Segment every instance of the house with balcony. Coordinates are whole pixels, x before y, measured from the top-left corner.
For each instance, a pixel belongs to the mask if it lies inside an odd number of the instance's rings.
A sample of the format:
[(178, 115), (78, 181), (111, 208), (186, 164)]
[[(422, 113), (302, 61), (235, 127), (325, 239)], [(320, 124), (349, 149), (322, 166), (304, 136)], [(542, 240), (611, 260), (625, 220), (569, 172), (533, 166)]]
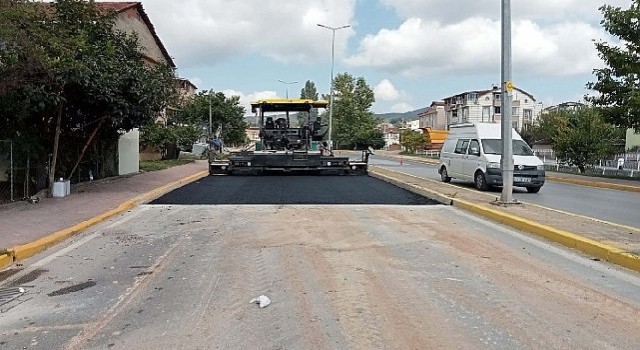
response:
[[(502, 92), (499, 87), (495, 86), (492, 89), (469, 91), (454, 95), (443, 99), (444, 103), (444, 110), (446, 122), (446, 130), (452, 125), (479, 122), (501, 123), (501, 96)], [(529, 93), (519, 88), (513, 87), (512, 114), (512, 124), (514, 129), (519, 131), (532, 124), (539, 117), (542, 110), (542, 105), (536, 102), (535, 98)]]

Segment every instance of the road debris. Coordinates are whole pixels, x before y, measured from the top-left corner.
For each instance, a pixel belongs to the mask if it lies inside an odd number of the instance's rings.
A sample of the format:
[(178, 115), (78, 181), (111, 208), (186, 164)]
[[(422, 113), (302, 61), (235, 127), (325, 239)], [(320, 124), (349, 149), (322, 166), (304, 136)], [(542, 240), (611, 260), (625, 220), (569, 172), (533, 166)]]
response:
[(251, 300), (250, 303), (254, 303), (259, 304), (260, 308), (263, 308), (267, 306), (271, 303), (271, 301), (268, 297), (264, 295), (260, 295), (260, 296)]

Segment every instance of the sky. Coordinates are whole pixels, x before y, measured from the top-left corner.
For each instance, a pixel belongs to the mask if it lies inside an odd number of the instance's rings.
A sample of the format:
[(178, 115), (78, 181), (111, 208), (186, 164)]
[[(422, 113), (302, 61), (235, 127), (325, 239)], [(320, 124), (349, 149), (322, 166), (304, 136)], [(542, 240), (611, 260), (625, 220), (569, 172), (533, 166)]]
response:
[[(160, 38), (177, 65), (177, 74), (192, 81), (200, 90), (223, 91), (227, 96), (238, 95), (243, 105), (248, 107), (250, 101), (263, 98), (298, 97), (307, 80), (313, 81), (320, 93), (329, 94), (331, 74), (332, 31), (316, 24), (332, 27), (351, 26), (335, 31), (335, 54), (334, 75), (345, 72), (355, 77), (363, 77), (374, 91), (376, 101), (371, 108), (374, 113), (405, 112), (427, 107), (434, 101), (467, 91), (487, 89), (501, 82), (501, 0), (180, 0), (141, 0)], [(587, 92), (585, 84), (596, 80), (591, 71), (602, 66), (593, 41), (617, 42), (601, 27), (602, 14), (598, 8), (604, 4), (628, 9), (633, 0), (511, 0), (512, 20), (513, 81), (515, 86), (528, 92), (545, 107), (568, 101), (580, 101)]]

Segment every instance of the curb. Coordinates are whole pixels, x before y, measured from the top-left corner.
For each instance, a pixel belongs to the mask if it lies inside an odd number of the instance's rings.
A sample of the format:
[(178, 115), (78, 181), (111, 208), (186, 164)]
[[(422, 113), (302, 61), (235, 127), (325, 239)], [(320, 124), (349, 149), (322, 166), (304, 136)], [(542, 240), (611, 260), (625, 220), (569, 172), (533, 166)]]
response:
[[(513, 228), (527, 232), (600, 259), (640, 273), (640, 256), (629, 253), (616, 247), (583, 237), (573, 233), (538, 223), (515, 216), (481, 205), (462, 200), (449, 197), (413, 184), (407, 184), (393, 177), (377, 173), (373, 170), (369, 170), (369, 175), (417, 194), (422, 195), (446, 205), (451, 205), (455, 207), (478, 215)], [(434, 197), (430, 197), (433, 193)]]
[(174, 189), (178, 188), (202, 178), (208, 175), (208, 169), (197, 173), (154, 189), (126, 201), (114, 208), (68, 228), (57, 231), (35, 241), (14, 247), (8, 251), (10, 253), (0, 256), (0, 269), (4, 269), (12, 264), (16, 261), (23, 260), (32, 256), (68, 238), (112, 217), (134, 208), (139, 205), (150, 201)]
[(568, 183), (578, 185), (596, 187), (603, 188), (612, 189), (631, 192), (640, 192), (640, 187), (636, 186), (626, 185), (621, 184), (611, 183), (596, 181), (590, 181), (577, 179), (563, 178), (557, 177), (553, 176), (546, 176), (546, 179), (553, 181), (558, 182)]

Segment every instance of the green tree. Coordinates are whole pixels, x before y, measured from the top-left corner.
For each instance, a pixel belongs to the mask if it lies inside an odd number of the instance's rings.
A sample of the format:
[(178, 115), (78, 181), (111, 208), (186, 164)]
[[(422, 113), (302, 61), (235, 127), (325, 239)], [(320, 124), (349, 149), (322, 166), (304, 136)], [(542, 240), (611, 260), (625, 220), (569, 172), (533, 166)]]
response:
[(422, 132), (418, 132), (413, 130), (404, 130), (400, 135), (400, 144), (406, 148), (407, 152), (414, 154), (418, 148), (423, 148), (430, 142), (429, 137)]
[(578, 167), (581, 172), (584, 172), (586, 166), (592, 165), (599, 160), (605, 158), (611, 151), (612, 143), (616, 134), (616, 129), (610, 124), (605, 122), (597, 110), (592, 108), (585, 108), (574, 111), (562, 111), (557, 114), (556, 122), (557, 132), (552, 138), (554, 149), (558, 158), (570, 164)]
[(620, 44), (609, 44), (603, 41), (596, 42), (596, 47), (600, 56), (605, 62), (607, 67), (593, 70), (598, 82), (587, 83), (588, 88), (600, 93), (595, 96), (588, 96), (587, 100), (600, 107), (603, 118), (610, 123), (619, 127), (630, 128), (640, 131), (640, 61), (638, 57), (640, 50), (640, 0), (633, 0), (628, 10), (608, 5), (602, 6), (599, 10), (604, 14), (601, 23), (606, 31), (620, 40)]
[[(301, 99), (305, 99), (318, 100), (319, 95), (316, 88), (314, 81), (307, 80), (303, 89), (301, 89), (300, 96)], [(303, 125), (307, 122), (306, 118), (308, 116), (304, 113), (298, 113), (296, 116), (297, 121), (299, 126)], [(315, 120), (318, 115), (317, 109), (312, 109), (310, 117), (311, 121)]]
[(378, 146), (380, 142), (384, 143), (382, 133), (376, 132), (379, 121), (370, 110), (375, 99), (373, 91), (368, 85), (366, 81), (363, 77), (356, 78), (347, 73), (337, 74), (334, 80), (333, 136), (336, 148), (345, 147), (359, 148), (371, 146)]
[[(39, 154), (39, 162), (46, 162), (48, 153), (53, 154), (49, 179), (59, 176), (70, 177), (91, 144), (97, 140), (115, 143), (121, 131), (127, 131), (153, 121), (175, 96), (174, 74), (172, 68), (165, 65), (151, 66), (147, 64), (136, 37), (114, 29), (114, 13), (106, 14), (98, 9), (95, 3), (78, 0), (59, 0), (50, 4), (21, 1), (0, 0), (0, 63), (0, 138), (15, 140), (21, 146)], [(80, 154), (75, 159), (71, 157), (58, 158), (58, 147), (67, 148), (66, 154)]]
[(202, 135), (208, 135), (209, 123), (209, 108), (211, 105), (211, 127), (214, 134), (221, 128), (222, 132), (220, 135), (225, 144), (243, 144), (246, 140), (246, 132), (247, 124), (244, 118), (245, 110), (240, 104), (239, 96), (226, 97), (223, 92), (203, 91), (197, 94), (192, 100), (186, 103), (176, 119), (176, 123), (196, 126), (203, 131)]

